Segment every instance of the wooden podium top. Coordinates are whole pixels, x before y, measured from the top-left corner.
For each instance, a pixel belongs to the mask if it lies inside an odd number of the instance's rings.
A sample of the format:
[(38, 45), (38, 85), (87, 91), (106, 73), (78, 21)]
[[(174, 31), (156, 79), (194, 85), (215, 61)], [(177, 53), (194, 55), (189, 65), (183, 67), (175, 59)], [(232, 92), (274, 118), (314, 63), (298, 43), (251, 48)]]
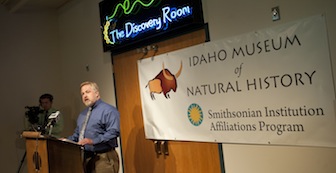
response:
[(41, 135), (41, 132), (29, 131), (24, 131), (21, 136), (27, 138), (45, 138), (43, 137), (45, 136)]
[(65, 138), (58, 138), (48, 135), (42, 135), (41, 132), (29, 131), (25, 131), (21, 134), (21, 138), (22, 137), (30, 139), (32, 138), (35, 139), (44, 139), (58, 141), (66, 143), (68, 143), (79, 146), (82, 146), (80, 145), (76, 142), (69, 140)]

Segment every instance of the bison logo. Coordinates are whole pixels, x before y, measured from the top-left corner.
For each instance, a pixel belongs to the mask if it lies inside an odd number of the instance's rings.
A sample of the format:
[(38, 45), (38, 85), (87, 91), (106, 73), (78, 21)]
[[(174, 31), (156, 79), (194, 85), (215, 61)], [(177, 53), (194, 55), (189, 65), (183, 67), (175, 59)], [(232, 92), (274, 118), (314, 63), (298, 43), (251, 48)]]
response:
[(156, 99), (155, 98), (154, 93), (160, 94), (162, 91), (166, 99), (170, 98), (169, 93), (172, 89), (175, 93), (177, 88), (177, 84), (176, 80), (179, 76), (181, 74), (182, 68), (182, 61), (180, 67), (180, 68), (176, 74), (174, 75), (167, 69), (165, 69), (164, 64), (163, 62), (162, 66), (162, 70), (160, 72), (154, 79), (150, 80), (146, 86), (146, 88), (149, 87), (150, 95), (152, 100)]

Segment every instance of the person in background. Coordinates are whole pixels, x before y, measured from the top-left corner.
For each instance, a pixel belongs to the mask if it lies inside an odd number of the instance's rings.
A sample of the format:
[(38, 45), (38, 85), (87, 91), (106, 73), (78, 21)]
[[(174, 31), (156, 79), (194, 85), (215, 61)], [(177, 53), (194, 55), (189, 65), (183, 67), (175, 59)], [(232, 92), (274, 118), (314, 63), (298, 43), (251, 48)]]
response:
[(120, 133), (120, 115), (117, 109), (113, 105), (108, 104), (101, 100), (98, 85), (93, 82), (87, 81), (80, 84), (80, 89), (82, 101), (86, 107), (79, 115), (77, 121), (77, 125), (75, 129), (73, 134), (66, 139), (68, 139), (76, 142), (84, 147), (84, 168), (86, 173), (103, 173), (107, 172), (112, 173), (118, 173), (119, 167), (119, 158), (115, 148), (118, 147), (117, 139)]
[(63, 119), (61, 115), (58, 116), (56, 122), (52, 123), (52, 128), (50, 128), (51, 126), (47, 127), (48, 124), (50, 120), (48, 119), (50, 115), (58, 111), (57, 109), (53, 108), (53, 96), (50, 94), (46, 93), (46, 94), (41, 95), (39, 99), (39, 105), (40, 109), (38, 113), (35, 121), (33, 122), (27, 118), (26, 120), (25, 127), (26, 130), (39, 131), (43, 133), (41, 134), (49, 134), (55, 137), (59, 137), (61, 133), (63, 130)]

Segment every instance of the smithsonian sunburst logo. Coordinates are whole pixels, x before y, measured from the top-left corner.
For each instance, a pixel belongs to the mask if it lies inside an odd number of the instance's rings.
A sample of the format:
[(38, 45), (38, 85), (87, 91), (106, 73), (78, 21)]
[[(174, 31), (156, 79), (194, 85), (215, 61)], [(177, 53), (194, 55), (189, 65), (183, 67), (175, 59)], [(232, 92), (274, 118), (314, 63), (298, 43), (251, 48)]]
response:
[(195, 125), (193, 126), (198, 126), (202, 123), (203, 119), (203, 114), (202, 109), (198, 104), (194, 103), (192, 103), (188, 108), (188, 118), (191, 124)]

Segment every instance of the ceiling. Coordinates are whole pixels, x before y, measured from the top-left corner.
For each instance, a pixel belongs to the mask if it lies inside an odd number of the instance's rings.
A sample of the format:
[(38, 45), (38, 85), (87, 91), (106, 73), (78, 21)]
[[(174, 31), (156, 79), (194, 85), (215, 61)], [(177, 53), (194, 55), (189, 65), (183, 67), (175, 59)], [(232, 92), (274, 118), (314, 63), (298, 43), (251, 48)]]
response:
[(36, 11), (51, 10), (60, 8), (62, 6), (72, 0), (0, 0), (0, 4), (2, 5), (11, 12), (15, 13), (16, 12), (23, 12)]

